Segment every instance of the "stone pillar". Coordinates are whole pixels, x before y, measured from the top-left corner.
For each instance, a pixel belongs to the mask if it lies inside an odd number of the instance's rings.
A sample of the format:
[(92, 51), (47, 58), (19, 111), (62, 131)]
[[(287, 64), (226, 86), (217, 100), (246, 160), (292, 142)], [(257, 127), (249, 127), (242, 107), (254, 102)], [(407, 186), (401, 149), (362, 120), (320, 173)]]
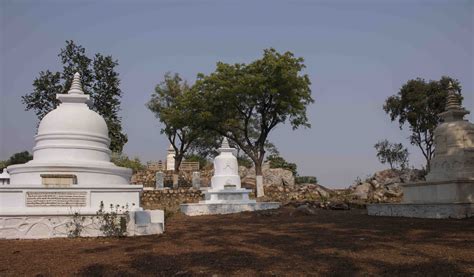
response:
[(159, 190), (164, 188), (164, 177), (163, 172), (159, 171), (155, 173), (155, 189)]
[(176, 189), (178, 188), (179, 178), (179, 174), (173, 173), (172, 177), (173, 183), (173, 188)]
[(193, 172), (192, 177), (192, 184), (193, 188), (198, 189), (199, 189), (201, 184), (200, 183), (201, 179), (200, 181), (200, 172)]

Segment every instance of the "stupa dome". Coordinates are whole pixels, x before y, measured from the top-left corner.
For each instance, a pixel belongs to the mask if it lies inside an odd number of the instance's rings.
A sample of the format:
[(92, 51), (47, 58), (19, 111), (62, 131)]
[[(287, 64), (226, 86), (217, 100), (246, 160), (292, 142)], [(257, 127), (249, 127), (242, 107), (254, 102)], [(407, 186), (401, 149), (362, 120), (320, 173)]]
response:
[(109, 161), (111, 152), (108, 148), (110, 144), (110, 140), (108, 136), (108, 129), (105, 120), (98, 114), (90, 109), (86, 103), (89, 101), (89, 95), (85, 95), (82, 89), (79, 73), (76, 73), (70, 89), (67, 94), (58, 94), (57, 98), (62, 102), (57, 108), (46, 115), (40, 123), (36, 137), (35, 136), (36, 146), (33, 148), (35, 161), (43, 161), (47, 160), (51, 161), (60, 160), (70, 160), (93, 161)]
[(68, 105), (63, 103), (56, 109), (47, 114), (42, 120), (38, 128), (38, 135), (41, 135), (57, 133), (73, 133), (98, 136), (101, 137), (108, 138), (108, 129), (105, 120), (97, 113), (89, 109), (87, 105)]
[(95, 185), (128, 184), (132, 171), (127, 168), (118, 167), (110, 162), (111, 150), (109, 149), (110, 141), (108, 134), (108, 128), (104, 119), (97, 113), (91, 110), (87, 104), (90, 97), (83, 93), (80, 74), (76, 72), (70, 89), (67, 94), (57, 94), (57, 98), (61, 103), (57, 108), (47, 114), (40, 123), (33, 150), (33, 159), (26, 164), (9, 166), (12, 184), (26, 184), (39, 185), (43, 183), (41, 175), (51, 174), (55, 176), (59, 174), (74, 175), (78, 184)]

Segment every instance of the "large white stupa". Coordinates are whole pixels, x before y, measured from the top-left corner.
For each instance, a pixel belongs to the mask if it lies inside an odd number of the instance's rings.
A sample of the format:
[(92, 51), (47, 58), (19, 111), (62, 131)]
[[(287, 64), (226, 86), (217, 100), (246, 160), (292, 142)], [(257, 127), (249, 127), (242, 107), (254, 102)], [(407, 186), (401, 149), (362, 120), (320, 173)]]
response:
[[(111, 152), (109, 148), (110, 142), (107, 125), (103, 118), (88, 107), (89, 96), (82, 91), (80, 75), (76, 72), (71, 88), (67, 94), (56, 94), (61, 104), (43, 118), (39, 125), (33, 150), (33, 160), (23, 164), (9, 166), (7, 169), (10, 175), (10, 185), (0, 186), (0, 238), (17, 238), (30, 237), (35, 238), (64, 236), (64, 226), (73, 212), (78, 212), (83, 215), (94, 215), (103, 203), (106, 208), (112, 205), (129, 206), (132, 217), (129, 234), (134, 235), (163, 232), (162, 211), (143, 211), (140, 207), (140, 197), (143, 187), (138, 185), (130, 185), (131, 169), (119, 167), (110, 162)], [(140, 228), (132, 222), (138, 218), (142, 221)], [(87, 235), (98, 235), (97, 232), (91, 231)]]
[(199, 203), (181, 204), (181, 212), (187, 215), (192, 216), (211, 214), (223, 214), (236, 213), (246, 211), (255, 211), (260, 210), (275, 209), (280, 207), (280, 203), (276, 202), (256, 202), (256, 200), (249, 198), (249, 194), (253, 191), (241, 187), (241, 180), (238, 171), (238, 163), (235, 155), (236, 149), (230, 147), (226, 138), (224, 138), (221, 147), (217, 150), (221, 153), (214, 159), (214, 175), (211, 180), (211, 188), (204, 192), (205, 199)]
[(427, 181), (403, 184), (403, 198), (401, 204), (376, 204), (368, 205), (368, 215), (434, 218), (465, 218), (474, 217), (474, 124), (463, 118), (470, 112), (463, 108), (461, 98), (450, 84), (445, 111), (438, 115), (444, 120), (434, 131), (435, 136), (434, 140), (435, 146), (434, 156), (430, 163), (431, 170), (426, 177)]

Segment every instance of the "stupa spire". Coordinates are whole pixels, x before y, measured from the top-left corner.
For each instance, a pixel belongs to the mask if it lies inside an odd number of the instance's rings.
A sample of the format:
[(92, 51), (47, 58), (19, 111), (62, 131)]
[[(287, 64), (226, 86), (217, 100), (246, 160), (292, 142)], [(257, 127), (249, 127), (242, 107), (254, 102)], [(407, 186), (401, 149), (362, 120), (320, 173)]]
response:
[(450, 82), (448, 88), (448, 93), (446, 105), (446, 111), (451, 110), (457, 110), (462, 109), (461, 102), (461, 100), (459, 96), (456, 92), (456, 91), (453, 87), (452, 82)]
[(228, 141), (226, 137), (224, 137), (222, 143), (221, 148), (230, 148), (229, 142)]
[(79, 72), (77, 72), (74, 74), (74, 78), (70, 89), (68, 92), (68, 94), (84, 94), (83, 89), (82, 91), (81, 77)]
[(442, 118), (443, 118), (444, 122), (448, 122), (464, 120), (464, 115), (471, 113), (462, 107), (462, 102), (461, 97), (458, 92), (454, 88), (452, 83), (450, 81), (448, 88), (448, 95), (446, 101), (445, 111), (442, 113), (438, 115)]

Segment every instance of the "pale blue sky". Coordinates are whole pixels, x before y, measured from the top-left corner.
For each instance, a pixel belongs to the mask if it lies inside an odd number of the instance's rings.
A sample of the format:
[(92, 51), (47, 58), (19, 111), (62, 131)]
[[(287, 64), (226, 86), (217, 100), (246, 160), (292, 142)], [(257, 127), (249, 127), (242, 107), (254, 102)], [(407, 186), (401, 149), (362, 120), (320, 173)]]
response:
[[(407, 132), (401, 132), (382, 110), (383, 101), (389, 96), (396, 93), (403, 83), (412, 78), (438, 79), (445, 74), (461, 80), (465, 100), (464, 106), (474, 112), (474, 55), (474, 1), (208, 1), (0, 1), (0, 159), (6, 159), (15, 152), (32, 149), (37, 122), (33, 112), (25, 112), (19, 98), (32, 90), (32, 82), (40, 70), (60, 70), (60, 65), (57, 56), (65, 41), (71, 39), (84, 46), (91, 55), (97, 52), (111, 55), (118, 60), (123, 93), (122, 108), (123, 126), (130, 139), (123, 151), (130, 156), (139, 156), (143, 161), (164, 159), (168, 143), (160, 133), (160, 124), (144, 106), (155, 86), (167, 71), (178, 72), (192, 83), (198, 72), (210, 73), (218, 62), (249, 62), (261, 56), (263, 48), (273, 47), (280, 51), (288, 50), (304, 58), (312, 84), (313, 97), (317, 101), (307, 110), (313, 128), (293, 131), (287, 126), (279, 126), (270, 137), (285, 158), (297, 163), (300, 174), (317, 176), (321, 184), (330, 187), (346, 187), (356, 178), (384, 168), (376, 159), (373, 145), (380, 139), (385, 138), (408, 145)], [(420, 151), (410, 146), (412, 164), (418, 166), (423, 162)]]

